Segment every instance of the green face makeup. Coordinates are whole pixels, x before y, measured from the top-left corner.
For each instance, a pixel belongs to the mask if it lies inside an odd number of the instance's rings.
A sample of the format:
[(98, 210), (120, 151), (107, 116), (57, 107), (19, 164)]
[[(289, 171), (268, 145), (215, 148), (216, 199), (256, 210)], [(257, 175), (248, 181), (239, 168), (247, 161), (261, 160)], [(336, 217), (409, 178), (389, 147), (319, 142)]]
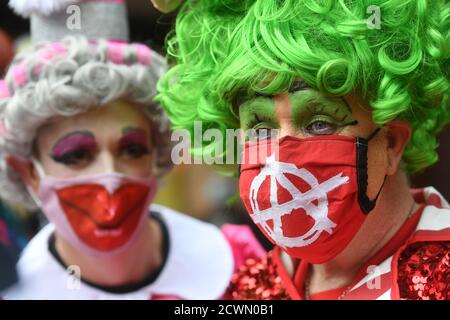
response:
[(334, 134), (344, 127), (350, 125), (355, 125), (356, 123), (351, 115), (352, 111), (343, 98), (333, 97), (327, 97), (323, 94), (317, 91), (310, 89), (296, 92), (289, 95), (292, 113), (292, 119), (294, 127), (302, 131), (306, 135), (317, 135)]
[(275, 102), (273, 98), (265, 97), (259, 97), (254, 99), (253, 99), (246, 102), (240, 106), (239, 111), (241, 122), (241, 127), (243, 130), (256, 129), (270, 129), (279, 127), (275, 114)]
[[(352, 111), (343, 98), (335, 97), (327, 97), (322, 93), (312, 89), (308, 88), (295, 92), (289, 93), (289, 100), (291, 105), (292, 117), (292, 125), (306, 136), (335, 134), (345, 126), (358, 124), (352, 117)], [(275, 99), (268, 97), (259, 97), (248, 101), (241, 105), (239, 109), (241, 124), (241, 129), (246, 130), (253, 129), (255, 130), (280, 128), (275, 115)]]

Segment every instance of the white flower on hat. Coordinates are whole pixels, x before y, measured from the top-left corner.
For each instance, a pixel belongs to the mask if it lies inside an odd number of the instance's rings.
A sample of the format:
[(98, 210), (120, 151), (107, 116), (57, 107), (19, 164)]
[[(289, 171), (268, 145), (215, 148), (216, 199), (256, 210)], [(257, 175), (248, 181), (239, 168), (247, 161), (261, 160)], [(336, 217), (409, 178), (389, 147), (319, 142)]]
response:
[(81, 2), (78, 0), (9, 0), (9, 6), (19, 15), (25, 17), (29, 17), (31, 14), (36, 13), (43, 15), (48, 15), (62, 10), (69, 5)]

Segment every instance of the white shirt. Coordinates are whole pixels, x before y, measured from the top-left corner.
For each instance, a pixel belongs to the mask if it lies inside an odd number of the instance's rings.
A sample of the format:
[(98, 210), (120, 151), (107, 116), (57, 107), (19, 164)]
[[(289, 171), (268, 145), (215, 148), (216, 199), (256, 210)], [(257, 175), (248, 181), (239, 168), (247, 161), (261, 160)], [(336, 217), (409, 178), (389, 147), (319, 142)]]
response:
[(54, 231), (54, 226), (50, 224), (43, 228), (30, 242), (24, 250), (18, 263), (19, 283), (0, 294), (5, 299), (54, 299), (58, 300), (71, 299), (131, 299), (148, 300), (156, 295), (164, 298), (173, 296), (192, 300), (203, 299), (208, 300), (219, 299), (225, 291), (233, 274), (234, 262), (231, 247), (219, 228), (211, 224), (200, 221), (165, 207), (153, 204), (150, 210), (159, 212), (167, 228), (169, 240), (168, 256), (162, 270), (153, 282), (133, 292), (120, 294), (107, 292), (89, 285), (82, 281), (77, 281), (57, 260), (49, 251), (49, 239)]

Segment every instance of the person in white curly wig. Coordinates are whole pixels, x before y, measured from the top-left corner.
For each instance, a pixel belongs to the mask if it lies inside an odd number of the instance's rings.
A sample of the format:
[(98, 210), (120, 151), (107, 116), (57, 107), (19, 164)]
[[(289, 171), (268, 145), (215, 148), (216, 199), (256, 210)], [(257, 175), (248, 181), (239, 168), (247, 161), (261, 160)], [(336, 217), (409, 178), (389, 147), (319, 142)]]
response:
[[(60, 117), (70, 117), (90, 111), (90, 116), (100, 114), (105, 105), (116, 105), (120, 99), (122, 104), (140, 106), (139, 110), (155, 123), (151, 129), (157, 154), (155, 158), (158, 175), (166, 172), (170, 167), (170, 142), (167, 138), (169, 125), (167, 118), (159, 105), (153, 102), (156, 81), (165, 69), (165, 63), (162, 57), (142, 45), (126, 45), (101, 41), (95, 45), (90, 44), (85, 37), (66, 37), (62, 42), (37, 47), (33, 54), (26, 53), (18, 56), (13, 63), (3, 85), (3, 91), (11, 90), (14, 94), (1, 100), (0, 107), (5, 133), (0, 140), (2, 144), (1, 152), (18, 156), (24, 159), (29, 159), (37, 149), (35, 138), (38, 130), (51, 121), (54, 126), (61, 123)], [(33, 210), (36, 204), (26, 189), (26, 185), (13, 167), (7, 165), (4, 157), (0, 172), (0, 195), (10, 201), (23, 204)], [(64, 162), (75, 162), (73, 158)], [(116, 59), (114, 55), (124, 54)]]
[[(40, 208), (50, 222), (31, 241), (25, 249), (18, 265), (19, 283), (0, 295), (8, 299), (217, 299), (223, 295), (233, 272), (245, 258), (262, 254), (261, 249), (247, 228), (232, 226), (222, 229), (193, 219), (161, 206), (151, 205), (158, 186), (158, 178), (171, 168), (169, 123), (160, 106), (153, 101), (157, 81), (166, 68), (164, 59), (144, 45), (127, 43), (122, 29), (116, 34), (115, 41), (106, 40), (115, 35), (108, 30), (108, 36), (102, 39), (84, 29), (89, 36), (69, 34), (60, 39), (49, 37), (54, 24), (51, 8), (58, 14), (63, 7), (49, 5), (41, 12), (35, 6), (27, 7), (25, 1), (11, 1), (17, 12), (31, 13), (32, 25), (40, 24), (38, 42), (48, 37), (52, 40), (34, 46), (31, 52), (24, 53), (15, 58), (0, 88), (0, 196), (9, 202), (21, 203), (30, 209)], [(125, 14), (123, 1), (75, 1), (81, 8), (85, 17), (91, 17), (108, 7), (113, 14), (107, 16), (105, 24), (111, 26), (124, 25)]]

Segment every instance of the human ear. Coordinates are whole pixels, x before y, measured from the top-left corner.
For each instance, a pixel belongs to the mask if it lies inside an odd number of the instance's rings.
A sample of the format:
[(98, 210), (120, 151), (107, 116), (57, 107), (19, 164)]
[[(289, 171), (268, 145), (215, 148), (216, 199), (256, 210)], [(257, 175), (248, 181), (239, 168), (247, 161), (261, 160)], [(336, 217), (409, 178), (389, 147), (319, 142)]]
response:
[(29, 161), (23, 160), (9, 154), (6, 158), (6, 163), (18, 173), (25, 184), (31, 187), (34, 191), (38, 191), (39, 181), (40, 181), (36, 171), (33, 164)]
[(401, 120), (396, 120), (387, 124), (386, 126), (388, 130), (386, 135), (388, 144), (387, 145), (387, 158), (388, 162), (386, 175), (394, 175), (398, 171), (404, 151), (411, 137), (412, 131), (410, 124), (405, 121)]

